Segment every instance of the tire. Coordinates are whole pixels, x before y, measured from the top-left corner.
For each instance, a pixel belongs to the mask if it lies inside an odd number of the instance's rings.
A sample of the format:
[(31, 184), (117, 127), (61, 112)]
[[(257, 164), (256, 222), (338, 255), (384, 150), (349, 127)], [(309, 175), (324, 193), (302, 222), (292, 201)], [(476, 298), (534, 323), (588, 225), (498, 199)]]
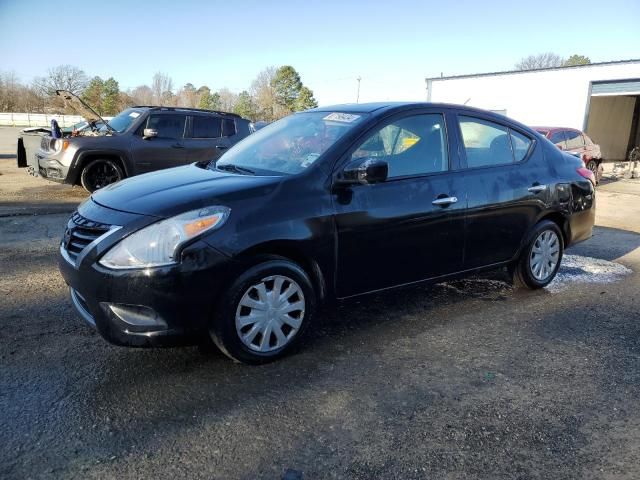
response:
[[(219, 306), (209, 327), (210, 337), (223, 353), (235, 361), (248, 364), (261, 364), (276, 360), (287, 354), (298, 344), (311, 321), (316, 307), (316, 295), (310, 278), (300, 266), (286, 259), (278, 257), (271, 257), (251, 267), (238, 277), (218, 301)], [(278, 298), (272, 293), (278, 291)]]
[(536, 225), (531, 232), (519, 258), (513, 268), (513, 279), (515, 287), (531, 289), (540, 289), (549, 284), (555, 277), (560, 266), (564, 250), (564, 242), (562, 234), (557, 224), (548, 220), (543, 220)]
[(596, 184), (599, 183), (600, 178), (599, 177), (599, 164), (596, 160), (592, 159), (593, 160), (589, 160), (586, 164), (586, 168), (590, 170), (594, 175), (595, 181), (596, 179)]
[(98, 159), (92, 161), (85, 165), (82, 171), (80, 180), (84, 189), (91, 193), (110, 184), (120, 181), (124, 178), (124, 172), (118, 163), (112, 160), (106, 159)]

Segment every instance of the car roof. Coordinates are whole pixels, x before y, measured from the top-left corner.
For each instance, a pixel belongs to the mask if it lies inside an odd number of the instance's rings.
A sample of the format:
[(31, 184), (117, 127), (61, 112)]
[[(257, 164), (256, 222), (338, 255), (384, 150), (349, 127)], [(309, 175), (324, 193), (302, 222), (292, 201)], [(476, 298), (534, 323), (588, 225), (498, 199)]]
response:
[(329, 112), (352, 113), (368, 113), (376, 115), (382, 115), (386, 113), (393, 113), (414, 108), (431, 108), (454, 109), (470, 113), (470, 114), (477, 113), (494, 118), (498, 121), (507, 121), (526, 130), (533, 129), (509, 117), (490, 111), (464, 105), (443, 103), (419, 102), (374, 102), (372, 103), (355, 103), (341, 104), (319, 107), (306, 111), (309, 112)]
[(565, 131), (565, 130), (578, 132), (583, 133), (582, 131), (574, 128), (564, 127), (559, 127), (537, 126), (532, 126), (531, 128), (537, 131), (543, 130), (548, 132), (551, 133), (558, 131)]

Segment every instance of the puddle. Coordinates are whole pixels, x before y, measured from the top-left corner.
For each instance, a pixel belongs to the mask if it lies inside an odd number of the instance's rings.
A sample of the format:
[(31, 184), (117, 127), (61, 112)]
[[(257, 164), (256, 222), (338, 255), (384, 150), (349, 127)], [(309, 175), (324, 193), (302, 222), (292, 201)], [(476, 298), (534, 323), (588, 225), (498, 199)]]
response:
[(572, 284), (581, 283), (612, 283), (620, 280), (625, 276), (631, 274), (632, 270), (620, 264), (605, 260), (595, 258), (576, 255), (564, 255), (560, 269), (556, 277), (546, 288), (549, 292), (558, 292), (570, 287)]

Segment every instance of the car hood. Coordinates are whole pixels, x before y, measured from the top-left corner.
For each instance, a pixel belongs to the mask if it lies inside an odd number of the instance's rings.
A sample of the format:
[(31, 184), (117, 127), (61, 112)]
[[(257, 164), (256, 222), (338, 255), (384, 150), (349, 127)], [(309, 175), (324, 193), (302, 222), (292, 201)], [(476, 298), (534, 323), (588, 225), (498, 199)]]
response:
[(64, 100), (65, 104), (89, 122), (95, 122), (99, 121), (105, 124), (107, 123), (102, 117), (75, 94), (66, 90), (56, 90), (56, 95), (60, 96)]
[(136, 176), (113, 184), (92, 194), (92, 200), (105, 207), (125, 212), (167, 218), (191, 210), (214, 205), (233, 206), (256, 197), (269, 196), (281, 182), (281, 177), (242, 175), (207, 169), (194, 164), (186, 166), (167, 169)]

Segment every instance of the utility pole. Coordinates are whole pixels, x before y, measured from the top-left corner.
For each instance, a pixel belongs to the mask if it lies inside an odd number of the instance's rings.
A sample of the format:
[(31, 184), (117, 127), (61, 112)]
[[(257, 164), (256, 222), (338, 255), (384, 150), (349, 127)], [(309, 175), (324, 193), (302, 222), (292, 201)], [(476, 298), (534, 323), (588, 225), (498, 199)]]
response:
[(356, 103), (359, 103), (360, 88), (361, 78), (359, 75), (356, 79), (358, 83), (357, 88), (357, 94)]

